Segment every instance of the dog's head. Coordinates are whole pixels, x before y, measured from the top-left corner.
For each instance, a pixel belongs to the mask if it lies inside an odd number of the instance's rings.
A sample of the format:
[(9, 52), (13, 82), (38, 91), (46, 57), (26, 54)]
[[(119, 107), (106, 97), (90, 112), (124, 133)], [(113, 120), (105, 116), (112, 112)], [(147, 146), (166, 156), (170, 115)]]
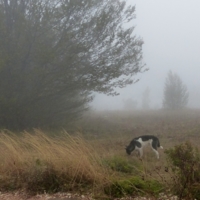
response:
[(129, 156), (134, 149), (135, 149), (135, 145), (134, 142), (132, 142), (125, 148), (126, 150), (126, 152)]

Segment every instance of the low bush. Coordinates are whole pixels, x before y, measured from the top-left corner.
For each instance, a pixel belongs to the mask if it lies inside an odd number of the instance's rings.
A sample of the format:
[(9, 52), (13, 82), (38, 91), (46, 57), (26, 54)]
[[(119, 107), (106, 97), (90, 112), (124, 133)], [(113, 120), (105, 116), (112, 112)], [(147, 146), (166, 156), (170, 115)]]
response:
[(109, 185), (105, 188), (105, 193), (110, 196), (115, 197), (132, 196), (136, 196), (147, 195), (156, 196), (162, 191), (163, 187), (160, 183), (155, 180), (143, 180), (142, 178), (138, 177), (133, 177), (131, 178), (127, 178), (123, 180), (120, 180), (114, 181)]
[(167, 154), (171, 169), (173, 174), (172, 179), (171, 191), (178, 195), (179, 199), (188, 199), (186, 200), (200, 199), (200, 155), (198, 149), (193, 145), (189, 142), (185, 142), (185, 143), (178, 145), (173, 148), (166, 150), (165, 153)]
[(112, 169), (112, 170), (124, 173), (131, 173), (135, 170), (135, 166), (130, 163), (125, 157), (115, 156), (111, 157), (110, 157), (104, 160), (104, 162), (105, 166), (106, 166)]

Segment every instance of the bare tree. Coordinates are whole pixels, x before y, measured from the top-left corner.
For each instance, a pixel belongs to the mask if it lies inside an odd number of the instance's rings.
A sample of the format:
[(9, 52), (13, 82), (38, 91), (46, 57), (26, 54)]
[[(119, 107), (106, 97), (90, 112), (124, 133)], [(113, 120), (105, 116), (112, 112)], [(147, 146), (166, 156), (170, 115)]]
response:
[(181, 109), (185, 107), (186, 107), (187, 103), (188, 103), (189, 93), (188, 94), (187, 88), (182, 82), (182, 81), (178, 75), (169, 71), (168, 75), (166, 79), (164, 91), (163, 108), (170, 109)]

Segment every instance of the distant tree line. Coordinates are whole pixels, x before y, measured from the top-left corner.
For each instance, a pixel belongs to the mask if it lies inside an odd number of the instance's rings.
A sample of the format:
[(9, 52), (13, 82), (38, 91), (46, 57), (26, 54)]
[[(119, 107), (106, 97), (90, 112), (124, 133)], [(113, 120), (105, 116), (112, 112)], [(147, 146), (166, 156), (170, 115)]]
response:
[(111, 95), (117, 95), (114, 88), (118, 87), (122, 88), (134, 82), (133, 76), (138, 73), (143, 71), (142, 56), (142, 50), (143, 40), (133, 34), (134, 28), (132, 25), (128, 26), (123, 26), (135, 18), (135, 6), (126, 6), (125, 1), (117, 0), (67, 0), (69, 1), (61, 0), (0, 0), (0, 128), (17, 129), (21, 129), (35, 127), (41, 127), (62, 126), (80, 116), (82, 112), (88, 108), (88, 104), (93, 98), (92, 92), (99, 92)]

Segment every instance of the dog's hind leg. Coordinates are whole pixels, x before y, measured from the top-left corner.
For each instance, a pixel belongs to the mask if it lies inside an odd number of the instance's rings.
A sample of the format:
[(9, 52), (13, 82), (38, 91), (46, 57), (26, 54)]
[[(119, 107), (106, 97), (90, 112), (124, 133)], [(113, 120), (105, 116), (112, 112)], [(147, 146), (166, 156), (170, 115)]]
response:
[(156, 149), (152, 148), (156, 155), (157, 159), (159, 159), (159, 153)]

